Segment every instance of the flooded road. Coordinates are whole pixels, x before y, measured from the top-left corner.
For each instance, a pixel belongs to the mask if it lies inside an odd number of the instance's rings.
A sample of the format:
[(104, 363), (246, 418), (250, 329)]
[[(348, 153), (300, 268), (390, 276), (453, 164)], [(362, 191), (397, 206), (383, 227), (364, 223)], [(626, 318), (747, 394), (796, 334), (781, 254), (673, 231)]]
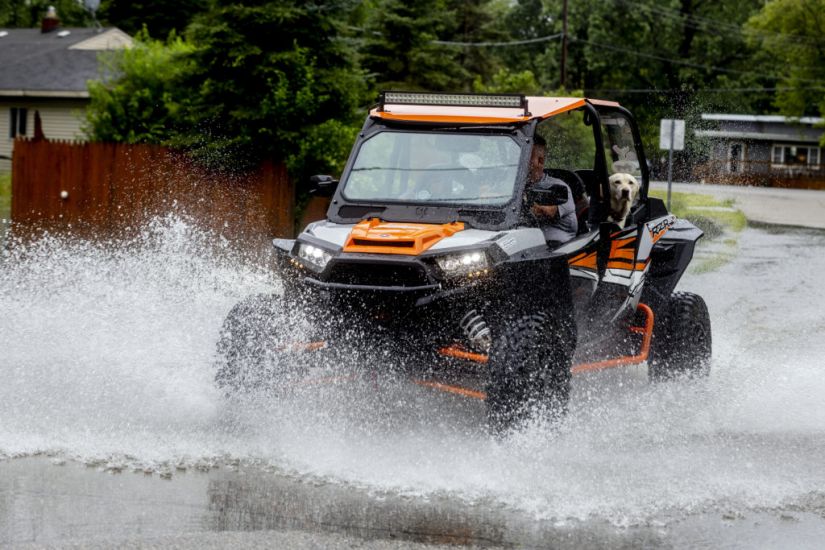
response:
[[(123, 540), (190, 545), (275, 544), (278, 536), (295, 537), (279, 544), (299, 547), (307, 531), (342, 546), (429, 543), (548, 547), (818, 547), (825, 536), (825, 360), (825, 298), (818, 288), (825, 268), (825, 233), (807, 230), (747, 229), (739, 236), (736, 255), (716, 271), (688, 274), (679, 287), (705, 296), (714, 327), (714, 356), (710, 380), (649, 385), (643, 368), (576, 377), (570, 416), (558, 429), (534, 423), (504, 440), (493, 440), (478, 429), (482, 407), (455, 397), (433, 394), (426, 388), (358, 388), (335, 386), (287, 401), (252, 399), (226, 404), (213, 386), (212, 353), (223, 315), (245, 294), (278, 289), (268, 272), (206, 246), (209, 237), (172, 218), (159, 222), (128, 248), (49, 240), (5, 255), (0, 270), (0, 336), (3, 340), (0, 377), (0, 544), (43, 544)], [(712, 257), (720, 252), (712, 243), (701, 254)]]

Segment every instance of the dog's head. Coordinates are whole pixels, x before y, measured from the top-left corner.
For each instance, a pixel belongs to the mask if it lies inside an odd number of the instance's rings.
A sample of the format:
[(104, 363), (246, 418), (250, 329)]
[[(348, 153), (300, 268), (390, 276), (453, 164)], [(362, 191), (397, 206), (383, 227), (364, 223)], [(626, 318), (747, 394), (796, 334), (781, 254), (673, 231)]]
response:
[(613, 204), (631, 204), (638, 193), (639, 188), (639, 184), (635, 177), (630, 174), (624, 173), (617, 173), (610, 176), (609, 180), (611, 197)]

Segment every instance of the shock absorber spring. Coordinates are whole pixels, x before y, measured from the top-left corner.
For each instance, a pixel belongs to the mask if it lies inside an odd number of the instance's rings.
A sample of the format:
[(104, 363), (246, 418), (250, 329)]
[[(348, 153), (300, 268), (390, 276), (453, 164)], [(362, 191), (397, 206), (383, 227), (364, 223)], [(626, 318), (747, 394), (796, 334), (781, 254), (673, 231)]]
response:
[(460, 327), (469, 341), (471, 347), (479, 351), (488, 352), (491, 346), (492, 340), (491, 332), (484, 318), (474, 309), (466, 313), (460, 322)]

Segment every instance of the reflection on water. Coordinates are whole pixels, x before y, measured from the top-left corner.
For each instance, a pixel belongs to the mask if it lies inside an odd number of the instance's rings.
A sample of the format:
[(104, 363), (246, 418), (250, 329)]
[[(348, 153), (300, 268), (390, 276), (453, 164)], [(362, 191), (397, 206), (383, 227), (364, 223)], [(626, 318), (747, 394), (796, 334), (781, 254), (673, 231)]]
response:
[(452, 545), (574, 549), (583, 548), (820, 548), (825, 536), (825, 493), (813, 493), (797, 506), (784, 510), (743, 512), (722, 508), (710, 512), (619, 527), (597, 519), (559, 521), (537, 520), (486, 500), (470, 503), (445, 496), (411, 498), (283, 474), (258, 467), (226, 467), (206, 471), (178, 471), (168, 479), (138, 471), (113, 474), (72, 462), (40, 457), (0, 461), (0, 545), (20, 546), (25, 543), (48, 545), (73, 541), (85, 546), (108, 547), (146, 545), (201, 549), (205, 541), (223, 547), (318, 547), (342, 539), (347, 547), (383, 548), (383, 541)]
[(574, 521), (563, 522), (537, 521), (490, 502), (465, 503), (443, 496), (434, 496), (425, 499), (401, 497), (391, 493), (376, 493), (342, 485), (281, 476), (243, 468), (240, 472), (222, 472), (212, 475), (207, 489), (210, 514), (207, 527), (216, 530), (276, 530), (291, 529), (340, 532), (366, 539), (398, 539), (437, 544), (481, 545), (492, 544), (564, 548), (637, 546), (640, 540), (654, 544), (661, 541), (660, 533), (646, 527), (618, 530), (605, 522), (595, 521), (582, 522)]

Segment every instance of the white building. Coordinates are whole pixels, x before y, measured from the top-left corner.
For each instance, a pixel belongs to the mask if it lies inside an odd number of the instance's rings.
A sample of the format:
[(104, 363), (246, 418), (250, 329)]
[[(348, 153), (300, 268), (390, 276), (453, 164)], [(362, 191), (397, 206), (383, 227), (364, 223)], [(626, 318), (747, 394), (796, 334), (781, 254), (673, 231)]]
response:
[(702, 114), (702, 120), (709, 129), (695, 131), (697, 137), (708, 139), (711, 145), (709, 160), (715, 167), (717, 175), (721, 177), (750, 176), (757, 182), (761, 176), (765, 181), (802, 178), (825, 178), (825, 161), (820, 143), (825, 131), (823, 117), (806, 117), (795, 119), (776, 115)]
[(82, 117), (89, 100), (87, 81), (99, 79), (98, 53), (104, 51), (132, 46), (132, 38), (118, 28), (56, 28), (47, 32), (45, 23), (42, 29), (0, 29), (0, 171), (10, 171), (14, 139), (18, 136), (33, 136), (35, 129), (35, 112), (39, 112), (45, 137), (49, 139), (82, 139)]

